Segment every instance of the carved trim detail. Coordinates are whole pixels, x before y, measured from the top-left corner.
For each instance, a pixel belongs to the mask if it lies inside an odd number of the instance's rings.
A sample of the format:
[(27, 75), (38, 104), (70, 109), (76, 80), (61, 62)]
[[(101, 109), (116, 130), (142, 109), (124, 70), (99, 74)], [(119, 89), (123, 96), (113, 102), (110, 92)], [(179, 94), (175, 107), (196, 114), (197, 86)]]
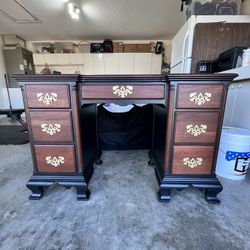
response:
[(46, 156), (46, 163), (54, 167), (58, 167), (62, 164), (64, 164), (64, 158), (65, 157), (61, 156), (56, 157)]
[(61, 125), (59, 124), (53, 124), (55, 125), (49, 124), (44, 123), (40, 125), (42, 126), (41, 127), (42, 131), (52, 136), (53, 135), (57, 134), (56, 133), (61, 131)]
[(41, 102), (47, 105), (53, 104), (52, 103), (57, 101), (57, 93), (50, 93), (52, 94), (46, 93), (45, 94), (41, 92), (39, 93), (37, 93), (37, 97), (39, 102)]
[(200, 126), (198, 125), (197, 125), (190, 124), (186, 125), (186, 132), (191, 134), (191, 135), (195, 136), (195, 137), (200, 135), (204, 133), (206, 133), (207, 125), (201, 124)]
[(198, 104), (199, 106), (211, 101), (212, 94), (208, 92), (207, 92), (203, 94), (201, 93), (197, 94), (196, 92), (192, 92), (191, 94), (190, 92), (189, 98), (190, 96), (190, 101), (196, 103), (194, 104)]
[(133, 93), (133, 86), (127, 85), (128, 86), (123, 86), (123, 85), (119, 87), (118, 85), (114, 86), (113, 85), (112, 91), (113, 89), (113, 94), (117, 95), (122, 98), (124, 98)]
[(188, 158), (183, 158), (183, 164), (188, 167), (193, 169), (194, 168), (195, 168), (202, 165), (203, 161), (203, 158), (198, 158), (200, 157), (195, 158), (191, 158), (187, 157)]

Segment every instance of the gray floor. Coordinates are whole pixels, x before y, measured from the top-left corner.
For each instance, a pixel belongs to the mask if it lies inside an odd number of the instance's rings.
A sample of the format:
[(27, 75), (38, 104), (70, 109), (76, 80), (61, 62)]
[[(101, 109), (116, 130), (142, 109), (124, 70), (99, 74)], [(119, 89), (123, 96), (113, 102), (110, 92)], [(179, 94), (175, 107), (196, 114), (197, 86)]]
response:
[(74, 189), (67, 190), (60, 187), (51, 187), (40, 201), (28, 201), (29, 191), (24, 185), (31, 174), (32, 166), (28, 144), (20, 146), (0, 146), (0, 242), (0, 249), (88, 249), (106, 250), (129, 249), (135, 250), (142, 249), (221, 249), (250, 249), (250, 177), (241, 182), (222, 180), (225, 189), (219, 196), (221, 200), (221, 205), (207, 204), (201, 192), (189, 189), (178, 192), (174, 192), (172, 200), (169, 204), (161, 204), (156, 200), (157, 185), (153, 168), (147, 166), (147, 151), (134, 151), (104, 152), (103, 158), (104, 164), (95, 168), (94, 175), (90, 183), (91, 197), (88, 202), (77, 202)]

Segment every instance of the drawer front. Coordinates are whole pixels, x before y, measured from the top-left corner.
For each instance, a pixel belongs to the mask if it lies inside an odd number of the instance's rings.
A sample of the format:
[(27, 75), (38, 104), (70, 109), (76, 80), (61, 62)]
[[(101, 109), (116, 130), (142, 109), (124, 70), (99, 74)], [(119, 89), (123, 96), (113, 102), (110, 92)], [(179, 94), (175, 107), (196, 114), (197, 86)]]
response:
[(74, 172), (76, 171), (75, 162), (75, 157), (74, 146), (72, 145), (58, 145), (54, 146), (46, 145), (35, 145), (34, 148), (35, 148), (35, 152), (38, 172), (44, 172), (63, 173)]
[(174, 146), (173, 160), (172, 169), (172, 174), (210, 174), (211, 172), (213, 160), (214, 152), (214, 147), (212, 146)]
[(33, 140), (36, 141), (54, 141), (54, 142), (58, 141), (62, 141), (69, 142), (73, 141), (73, 137), (71, 119), (71, 112), (69, 111), (60, 111), (34, 112), (30, 111), (30, 116), (32, 131)]
[(69, 86), (65, 85), (26, 85), (25, 87), (26, 91), (26, 95), (28, 107), (31, 108), (70, 108)]
[(177, 104), (177, 108), (220, 108), (221, 106), (221, 101), (223, 90), (223, 85), (208, 85), (204, 84), (200, 85), (191, 85), (180, 84), (178, 87)]
[(130, 84), (116, 84), (98, 85), (92, 84), (94, 85), (87, 85), (83, 84), (82, 87), (82, 98), (85, 99), (164, 99), (165, 95), (165, 86), (162, 84), (151, 84), (149, 83), (148, 85)]
[(219, 112), (199, 112), (176, 112), (175, 133), (175, 143), (215, 143), (216, 139), (218, 123), (219, 116)]

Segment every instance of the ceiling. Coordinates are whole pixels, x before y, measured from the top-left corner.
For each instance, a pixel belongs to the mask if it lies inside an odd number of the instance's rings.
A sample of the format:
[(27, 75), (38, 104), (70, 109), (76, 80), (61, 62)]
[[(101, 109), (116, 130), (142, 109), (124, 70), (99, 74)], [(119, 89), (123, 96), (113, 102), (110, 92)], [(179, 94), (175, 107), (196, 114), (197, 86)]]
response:
[[(66, 6), (65, 0), (0, 0), (0, 34), (17, 34), (27, 40), (82, 40), (86, 39), (91, 40), (97, 40), (106, 38), (110, 38), (114, 40), (141, 40), (172, 39), (172, 38), (185, 21), (184, 13), (180, 12), (181, 0), (78, 0), (78, 4), (81, 10), (81, 15), (79, 20), (73, 20), (68, 13)], [(21, 5), (28, 9), (29, 13), (24, 10)], [(24, 23), (24, 20), (29, 20), (30, 23)]]

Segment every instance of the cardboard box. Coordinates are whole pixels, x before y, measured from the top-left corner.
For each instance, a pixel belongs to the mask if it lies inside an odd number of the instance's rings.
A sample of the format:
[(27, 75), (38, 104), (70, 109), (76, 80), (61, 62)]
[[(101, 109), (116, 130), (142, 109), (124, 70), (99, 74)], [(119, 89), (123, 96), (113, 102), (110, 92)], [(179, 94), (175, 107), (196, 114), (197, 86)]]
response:
[(124, 52), (127, 53), (151, 53), (151, 44), (149, 43), (147, 44), (125, 44), (123, 45), (124, 49)]
[(148, 44), (137, 44), (137, 52), (142, 53), (151, 53), (151, 44), (150, 43)]
[(124, 49), (124, 53), (136, 53), (137, 51), (137, 44), (125, 44), (123, 45)]
[(124, 52), (123, 43), (124, 42), (113, 42), (113, 53), (123, 53)]

